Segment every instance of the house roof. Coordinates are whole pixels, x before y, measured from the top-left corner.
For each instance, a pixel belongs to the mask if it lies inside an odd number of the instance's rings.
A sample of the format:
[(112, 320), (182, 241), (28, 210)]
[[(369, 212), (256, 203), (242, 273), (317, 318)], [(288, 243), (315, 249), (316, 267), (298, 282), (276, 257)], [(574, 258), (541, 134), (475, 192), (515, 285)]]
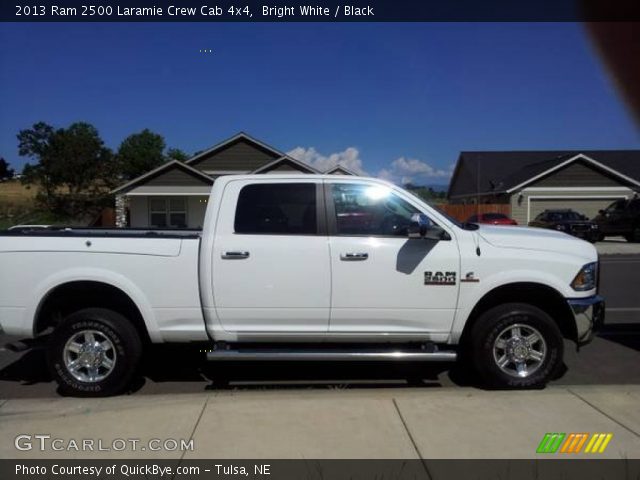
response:
[(340, 174), (357, 176), (358, 174), (351, 170), (341, 165), (336, 165), (336, 166), (326, 171), (325, 174)]
[(213, 185), (213, 179), (204, 173), (189, 166), (184, 163), (177, 160), (172, 160), (126, 183), (111, 191), (110, 194), (115, 194), (130, 190), (155, 178), (173, 169), (179, 169), (208, 185)]
[[(316, 174), (321, 173), (313, 166), (291, 157), (243, 132), (239, 133), (195, 155), (184, 162), (174, 160), (134, 179), (115, 189), (111, 193), (141, 194), (151, 192), (162, 192), (169, 189), (166, 185), (150, 187), (144, 186), (151, 182), (166, 182), (170, 175), (157, 179), (173, 169), (179, 169), (200, 181), (205, 185), (211, 186), (217, 176), (229, 174), (257, 174), (270, 172), (286, 165), (301, 172)], [(329, 170), (328, 174), (342, 173), (348, 175), (358, 175), (345, 167), (338, 165)], [(250, 151), (240, 151), (240, 158), (238, 155), (240, 144), (250, 147)], [(251, 158), (251, 162), (244, 161), (243, 157)], [(223, 159), (222, 164), (214, 162)]]
[(575, 161), (583, 161), (618, 178), (623, 182), (640, 187), (640, 150), (573, 150), (571, 151), (475, 151), (461, 152), (449, 187), (448, 197), (452, 198), (476, 195), (510, 193), (552, 173)]
[(278, 164), (291, 164), (302, 170), (306, 171), (308, 173), (320, 173), (319, 171), (307, 164), (293, 158), (287, 155), (284, 155), (279, 158), (265, 165), (264, 165), (253, 171), (250, 173), (255, 174), (264, 173), (277, 168)]
[(284, 153), (252, 137), (244, 132), (240, 132), (235, 135), (207, 149), (202, 151), (185, 161), (186, 164), (191, 165), (234, 144), (240, 141), (244, 141), (255, 146), (257, 148), (279, 157), (285, 156)]

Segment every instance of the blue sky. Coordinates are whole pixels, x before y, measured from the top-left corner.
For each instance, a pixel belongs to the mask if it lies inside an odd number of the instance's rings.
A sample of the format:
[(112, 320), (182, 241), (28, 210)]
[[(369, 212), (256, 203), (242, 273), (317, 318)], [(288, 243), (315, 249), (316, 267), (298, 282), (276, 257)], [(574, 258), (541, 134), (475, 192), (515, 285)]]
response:
[(19, 170), (26, 159), (18, 157), (16, 133), (40, 120), (62, 127), (76, 121), (88, 121), (98, 128), (107, 145), (115, 149), (126, 135), (148, 128), (165, 136), (168, 145), (194, 153), (242, 130), (282, 150), (322, 167), (341, 160), (351, 167), (399, 181), (410, 178), (417, 183), (446, 184), (459, 150), (640, 148), (640, 134), (581, 25), (568, 23), (434, 24), (220, 24), (184, 23), (128, 24), (108, 23), (100, 24), (3, 24), (0, 30), (0, 153)]

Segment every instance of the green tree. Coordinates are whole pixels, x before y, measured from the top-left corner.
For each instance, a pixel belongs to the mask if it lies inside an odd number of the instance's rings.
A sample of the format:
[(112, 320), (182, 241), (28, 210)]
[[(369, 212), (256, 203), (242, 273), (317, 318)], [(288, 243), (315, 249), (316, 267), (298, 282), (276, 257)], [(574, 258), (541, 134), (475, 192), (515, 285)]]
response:
[(27, 163), (23, 172), (23, 183), (35, 183), (41, 187), (39, 198), (50, 210), (71, 214), (87, 213), (98, 208), (115, 181), (115, 172), (112, 152), (106, 148), (95, 126), (82, 122), (75, 123), (66, 128), (56, 129), (43, 122), (38, 122), (32, 128), (20, 131), (18, 135), (20, 156), (29, 157), (37, 162), (32, 165)]
[(14, 170), (9, 167), (9, 164), (4, 158), (0, 157), (0, 180), (10, 179), (13, 178), (14, 174)]
[(433, 187), (421, 186), (416, 185), (409, 183), (404, 184), (404, 188), (419, 197), (426, 201), (435, 202), (440, 202), (446, 200), (446, 192), (442, 191), (436, 191)]
[(43, 122), (38, 122), (29, 129), (21, 130), (17, 136), (19, 144), (19, 154), (33, 159), (37, 162), (33, 165), (28, 163), (24, 166), (23, 171), (22, 183), (27, 184), (38, 184), (41, 188), (39, 196), (39, 200), (43, 201), (46, 205), (51, 207), (55, 188), (55, 182), (52, 176), (50, 165), (49, 145), (54, 134), (54, 128)]
[(177, 160), (183, 162), (190, 158), (188, 154), (180, 149), (176, 148), (169, 148), (167, 151), (166, 155), (168, 159), (173, 160)]
[(129, 180), (146, 173), (151, 170), (159, 166), (167, 160), (163, 153), (166, 145), (164, 139), (161, 135), (154, 133), (145, 128), (143, 131), (129, 136), (122, 142), (116, 154), (118, 166), (118, 172), (123, 180)]

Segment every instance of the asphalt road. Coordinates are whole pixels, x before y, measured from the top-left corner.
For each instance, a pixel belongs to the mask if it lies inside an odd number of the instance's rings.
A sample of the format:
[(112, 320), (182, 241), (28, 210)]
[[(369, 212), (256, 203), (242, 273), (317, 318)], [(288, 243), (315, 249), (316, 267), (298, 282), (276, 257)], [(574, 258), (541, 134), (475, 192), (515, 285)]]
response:
[[(278, 389), (320, 389), (395, 388), (399, 387), (430, 388), (474, 385), (474, 379), (450, 364), (400, 363), (309, 363), (303, 362), (281, 363), (205, 363), (197, 350), (190, 347), (157, 347), (146, 357), (143, 373), (135, 389), (136, 394), (195, 392), (214, 389), (251, 389), (255, 390)], [(640, 268), (640, 255), (625, 256), (616, 255), (601, 257), (601, 292), (607, 300), (606, 328), (587, 346), (576, 352), (575, 345), (567, 341), (565, 355), (566, 372), (552, 383), (559, 385), (617, 384), (640, 384), (640, 280), (637, 273)], [(32, 350), (18, 355), (0, 347), (0, 398), (26, 398), (56, 396), (56, 388), (46, 371), (43, 350)], [(0, 335), (0, 346), (12, 339)]]

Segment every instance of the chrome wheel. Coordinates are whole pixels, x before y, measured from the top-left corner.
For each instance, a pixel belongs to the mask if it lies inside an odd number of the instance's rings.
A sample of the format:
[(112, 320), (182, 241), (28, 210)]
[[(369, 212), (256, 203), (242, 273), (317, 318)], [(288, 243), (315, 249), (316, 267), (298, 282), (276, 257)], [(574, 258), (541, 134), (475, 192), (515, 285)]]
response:
[(525, 378), (533, 374), (543, 363), (547, 354), (547, 346), (540, 332), (531, 326), (523, 324), (513, 324), (504, 329), (495, 339), (493, 347), (493, 357), (498, 367), (507, 374), (514, 377)]
[(112, 341), (101, 332), (96, 330), (85, 330), (74, 334), (66, 343), (63, 352), (64, 364), (69, 373), (76, 379), (83, 382), (90, 383), (100, 382), (110, 375), (116, 365), (116, 351)]

